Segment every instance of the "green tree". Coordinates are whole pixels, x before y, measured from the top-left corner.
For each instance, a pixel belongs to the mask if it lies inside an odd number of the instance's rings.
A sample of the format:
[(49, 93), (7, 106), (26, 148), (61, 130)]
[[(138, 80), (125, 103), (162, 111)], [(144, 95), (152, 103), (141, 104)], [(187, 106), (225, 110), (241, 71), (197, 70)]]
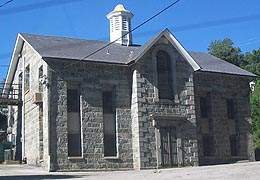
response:
[(254, 147), (256, 148), (260, 148), (260, 110), (260, 79), (256, 79), (255, 83), (256, 81), (255, 91), (252, 92), (250, 101), (251, 105), (251, 109), (253, 122), (253, 131)]
[(257, 50), (253, 50), (251, 54), (250, 52), (245, 53), (244, 58), (244, 59), (246, 63), (244, 67), (247, 70), (258, 75), (260, 75), (260, 48)]
[[(252, 92), (251, 95), (250, 101), (251, 105), (251, 110), (253, 122), (253, 133), (254, 143), (254, 147), (260, 149), (260, 80), (259, 78), (255, 80), (255, 91)], [(245, 57), (246, 65), (243, 67), (247, 70), (255, 74), (260, 75), (260, 48), (257, 50), (253, 50), (251, 54), (250, 52), (245, 53), (244, 59)]]
[(225, 40), (216, 40), (212, 42), (211, 43), (208, 48), (208, 53), (219, 58), (227, 61), (238, 66), (240, 66), (245, 63), (243, 59), (243, 54), (241, 53), (241, 49), (237, 47), (234, 47), (233, 44), (232, 40), (228, 38), (223, 39)]

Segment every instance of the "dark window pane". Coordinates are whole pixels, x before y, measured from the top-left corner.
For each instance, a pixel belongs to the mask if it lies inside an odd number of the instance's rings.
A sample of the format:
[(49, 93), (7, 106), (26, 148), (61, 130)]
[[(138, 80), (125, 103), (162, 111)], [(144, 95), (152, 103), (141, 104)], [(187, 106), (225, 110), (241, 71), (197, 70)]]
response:
[(236, 135), (230, 135), (230, 144), (231, 156), (237, 156), (237, 142)]
[(70, 89), (68, 89), (67, 92), (67, 111), (70, 112), (79, 112), (80, 103), (79, 102), (79, 98), (80, 98), (78, 90)]
[[(71, 157), (80, 156), (82, 155), (81, 141), (81, 126), (80, 107), (80, 91), (77, 89), (69, 89), (68, 87), (67, 92), (67, 111), (68, 111), (67, 115), (68, 123), (67, 121), (68, 131), (68, 156)], [(68, 84), (69, 87), (72, 84)]]
[(103, 113), (107, 114), (112, 113), (113, 113), (113, 98), (112, 100), (113, 95), (112, 91), (105, 91), (102, 93), (103, 99)]
[(81, 134), (68, 134), (68, 156), (71, 157), (81, 156)]
[(207, 118), (208, 116), (208, 109), (207, 98), (205, 97), (201, 97), (200, 100), (200, 106), (201, 118)]
[(212, 155), (211, 152), (211, 143), (212, 139), (210, 135), (208, 134), (203, 134), (203, 150), (204, 156), (211, 156)]
[(104, 134), (104, 156), (116, 156), (117, 153), (116, 148), (116, 134), (114, 133), (112, 134)]
[(227, 102), (227, 110), (228, 118), (230, 119), (234, 119), (235, 115), (234, 108), (234, 103), (232, 99), (227, 99), (226, 104)]
[(30, 65), (28, 65), (25, 70), (25, 77), (24, 82), (25, 80), (24, 85), (24, 90), (25, 92), (29, 90), (30, 86)]
[(20, 72), (18, 81), (19, 87), (19, 99), (23, 98), (22, 97), (22, 85), (23, 77), (23, 73), (21, 73)]
[(173, 96), (172, 91), (172, 78), (171, 61), (170, 56), (164, 51), (159, 51), (156, 56), (157, 60), (157, 68), (158, 84), (159, 98), (162, 99), (172, 99)]
[(40, 66), (39, 71), (38, 77), (39, 79), (39, 92), (42, 92), (43, 90), (43, 85), (41, 81), (40, 83), (40, 79), (44, 78), (43, 77), (43, 66)]
[(102, 92), (103, 104), (103, 122), (104, 142), (104, 156), (115, 156), (117, 155), (116, 131), (116, 122), (115, 103), (115, 96), (113, 92), (115, 92), (112, 90), (110, 91), (104, 91)]

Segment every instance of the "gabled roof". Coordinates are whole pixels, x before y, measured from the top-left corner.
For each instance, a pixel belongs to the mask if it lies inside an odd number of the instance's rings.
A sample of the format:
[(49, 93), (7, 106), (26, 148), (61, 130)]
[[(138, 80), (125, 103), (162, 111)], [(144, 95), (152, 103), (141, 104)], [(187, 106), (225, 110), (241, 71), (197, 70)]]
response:
[[(236, 66), (220, 59), (205, 53), (191, 52), (186, 51), (184, 48), (170, 32), (167, 28), (141, 46), (124, 46), (117, 44), (112, 44), (105, 42), (90, 40), (60, 37), (56, 37), (27, 34), (18, 34), (15, 46), (10, 64), (6, 80), (6, 83), (11, 83), (18, 61), (18, 56), (21, 51), (22, 47), (25, 42), (42, 58), (53, 58), (69, 60), (79, 60), (99, 62), (115, 64), (128, 65), (136, 62), (163, 36), (167, 38), (168, 40), (192, 67), (194, 71), (209, 72), (221, 73), (254, 77), (257, 76)], [(99, 51), (92, 55), (91, 54), (99, 49)], [(84, 58), (89, 55), (91, 56)]]
[(200, 67), (198, 63), (194, 60), (184, 48), (178, 41), (170, 32), (168, 29), (166, 29), (164, 30), (140, 47), (138, 50), (134, 51), (132, 56), (131, 61), (137, 61), (141, 57), (163, 36), (165, 36), (171, 43), (176, 49), (184, 58), (192, 67), (194, 71), (196, 71), (200, 69)]

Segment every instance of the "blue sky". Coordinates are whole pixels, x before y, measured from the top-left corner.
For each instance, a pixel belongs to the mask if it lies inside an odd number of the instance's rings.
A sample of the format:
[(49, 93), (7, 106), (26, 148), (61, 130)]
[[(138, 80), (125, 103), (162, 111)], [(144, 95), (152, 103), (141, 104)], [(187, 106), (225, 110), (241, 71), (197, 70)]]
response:
[[(133, 13), (132, 26), (134, 28), (176, 0), (36, 0), (14, 0), (0, 8), (0, 79), (3, 79), (6, 75), (12, 52), (14, 48), (16, 37), (19, 32), (45, 35), (69, 37), (98, 40), (105, 41), (109, 41), (109, 23), (105, 16), (113, 10), (116, 5), (120, 3), (124, 5), (126, 9)], [(221, 39), (227, 37), (233, 39), (234, 45), (241, 48), (244, 53), (260, 47), (260, 0), (181, 0), (181, 1), (145, 25), (133, 32), (133, 40), (135, 44), (142, 44), (167, 27), (187, 50), (206, 52), (211, 41)], [(9, 0), (0, 0), (0, 5), (8, 1)]]

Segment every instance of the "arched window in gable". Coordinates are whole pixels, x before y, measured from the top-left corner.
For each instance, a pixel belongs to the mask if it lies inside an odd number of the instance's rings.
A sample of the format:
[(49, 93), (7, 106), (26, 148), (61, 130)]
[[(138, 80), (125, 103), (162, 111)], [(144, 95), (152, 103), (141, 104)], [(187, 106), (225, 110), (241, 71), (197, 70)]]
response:
[(173, 99), (173, 89), (172, 72), (171, 59), (168, 53), (162, 50), (160, 50), (156, 55), (157, 63), (157, 67), (158, 85), (158, 89), (159, 99)]

